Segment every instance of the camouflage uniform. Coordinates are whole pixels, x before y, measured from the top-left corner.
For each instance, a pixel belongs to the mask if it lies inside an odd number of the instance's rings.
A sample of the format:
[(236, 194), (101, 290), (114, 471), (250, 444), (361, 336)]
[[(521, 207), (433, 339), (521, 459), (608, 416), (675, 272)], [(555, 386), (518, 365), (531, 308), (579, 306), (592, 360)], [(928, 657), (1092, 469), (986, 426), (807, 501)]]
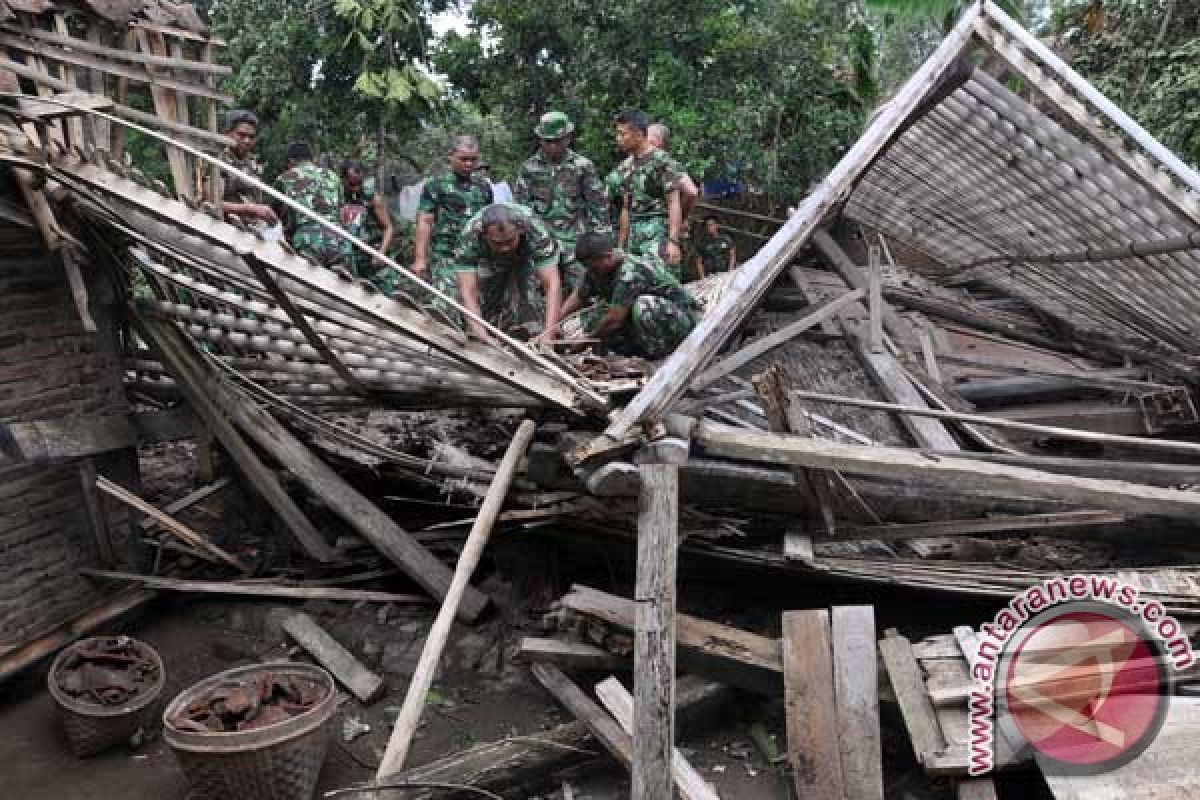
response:
[[(668, 235), (668, 195), (672, 190), (676, 190), (685, 173), (677, 162), (661, 149), (654, 149), (642, 157), (629, 156), (615, 169), (620, 182), (616, 185), (620, 204), (630, 209), (630, 230), (626, 250), (633, 255), (652, 255), (660, 258)], [(681, 276), (680, 266), (668, 266), (677, 279)]]
[(715, 237), (705, 234), (698, 245), (697, 252), (701, 260), (706, 276), (711, 275), (728, 270), (730, 252), (733, 247), (733, 243), (729, 236), (718, 233)]
[[(429, 249), (431, 284), (446, 295), (458, 300), (458, 292), (455, 278), (454, 257), (465, 225), (472, 216), (492, 202), (493, 196), (490, 184), (480, 173), (474, 173), (468, 178), (463, 178), (448, 170), (425, 181), (417, 208), (418, 213), (432, 213), (435, 218)], [(449, 311), (444, 302), (436, 301), (432, 304), (445, 312)]]
[(561, 251), (564, 292), (569, 293), (580, 283), (586, 270), (573, 256), (578, 235), (585, 232), (610, 230), (606, 220), (606, 195), (591, 160), (568, 149), (559, 164), (550, 163), (540, 151), (523, 163), (514, 192), (515, 202), (528, 206), (545, 224), (558, 243)]
[(691, 332), (702, 316), (699, 304), (682, 286), (658, 256), (635, 256), (625, 253), (621, 264), (611, 273), (603, 276), (589, 270), (580, 290), (581, 298), (585, 303), (592, 298), (600, 298), (600, 304), (584, 311), (582, 321), (585, 330), (591, 332), (597, 329), (611, 307), (629, 308), (629, 313), (622, 328), (608, 339), (608, 348), (620, 353), (652, 359), (662, 358), (671, 353)]
[[(343, 228), (356, 237), (378, 248), (382, 241), (382, 230), (374, 212), (374, 203), (376, 195), (374, 178), (366, 178), (357, 192), (345, 195), (344, 202), (339, 210), (339, 219)], [(394, 268), (387, 266), (375, 267), (372, 256), (351, 244), (352, 253), (350, 263), (355, 276), (368, 280), (387, 297), (394, 296), (401, 276)]]
[(513, 204), (502, 204), (511, 209), (521, 230), (521, 242), (514, 252), (501, 256), (492, 253), (484, 238), (482, 221), (483, 211), (477, 213), (465, 224), (453, 262), (454, 273), (474, 272), (478, 275), (481, 311), (484, 319), (505, 331), (522, 326), (533, 336), (541, 332), (545, 314), (545, 296), (538, 272), (558, 267), (560, 254), (557, 242), (541, 221), (527, 208)]
[[(339, 222), (339, 210), (342, 200), (342, 182), (335, 172), (306, 161), (286, 171), (276, 179), (276, 189), (336, 226)], [(285, 217), (285, 228), (290, 242), (297, 253), (322, 266), (331, 267), (338, 266), (349, 267), (352, 256), (350, 243), (304, 217), (289, 211)]]
[[(228, 203), (263, 203), (263, 196), (261, 191), (235, 175), (222, 171), (222, 201)], [(263, 167), (252, 154), (244, 158), (238, 158), (231, 149), (227, 147), (223, 150), (221, 157), (224, 162), (261, 180), (263, 176)]]

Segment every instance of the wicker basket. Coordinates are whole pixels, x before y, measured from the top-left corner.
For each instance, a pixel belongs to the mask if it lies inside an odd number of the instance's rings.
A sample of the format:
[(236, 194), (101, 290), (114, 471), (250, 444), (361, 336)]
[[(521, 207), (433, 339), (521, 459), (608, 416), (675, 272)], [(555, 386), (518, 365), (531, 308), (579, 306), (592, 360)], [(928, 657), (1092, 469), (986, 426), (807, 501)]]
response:
[[(146, 643), (126, 637), (95, 637), (76, 642), (61, 651), (52, 664), (47, 680), (48, 689), (56, 704), (72, 752), (78, 756), (89, 756), (130, 740), (137, 731), (153, 721), (153, 703), (161, 695), (166, 679), (165, 669), (158, 653)], [(117, 707), (95, 705), (81, 701), (67, 694), (58, 686), (55, 678), (63, 661), (78, 650), (97, 641), (114, 642), (122, 638), (155, 662), (158, 668), (158, 680), (147, 690), (136, 696), (130, 704)]]
[[(174, 753), (196, 796), (217, 800), (310, 800), (329, 745), (329, 722), (337, 706), (337, 695), (332, 677), (325, 671), (313, 665), (285, 662), (238, 667), (209, 677), (180, 693), (165, 709), (163, 719), (164, 738)], [(199, 696), (220, 684), (261, 672), (286, 673), (315, 680), (327, 690), (324, 699), (305, 713), (257, 730), (203, 733), (180, 730), (171, 724), (172, 717)]]

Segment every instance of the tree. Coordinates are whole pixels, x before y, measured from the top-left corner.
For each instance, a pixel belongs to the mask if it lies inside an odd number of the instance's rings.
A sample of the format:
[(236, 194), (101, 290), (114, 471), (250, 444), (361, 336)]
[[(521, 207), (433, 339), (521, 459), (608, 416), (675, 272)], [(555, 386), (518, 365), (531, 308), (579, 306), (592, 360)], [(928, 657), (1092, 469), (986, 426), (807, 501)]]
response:
[(833, 0), (746, 0), (735, 5), (721, 0), (525, 0), (475, 0), (471, 7), (472, 34), (448, 36), (435, 51), (433, 61), (460, 96), (486, 113), (509, 118), (527, 152), (536, 146), (531, 129), (538, 115), (551, 108), (567, 111), (577, 123), (577, 146), (606, 170), (616, 163), (610, 120), (622, 108), (637, 107), (673, 128), (673, 152), (695, 173), (711, 179), (732, 178), (764, 190), (773, 202), (793, 202), (826, 171), (858, 133), (876, 94), (873, 34), (853, 5)]
[(1200, 163), (1200, 7), (1194, 1), (1164, 0), (1059, 0), (1053, 8), (1049, 25), (1056, 47), (1069, 62), (1115, 103), (1146, 127), (1153, 135), (1193, 164)]

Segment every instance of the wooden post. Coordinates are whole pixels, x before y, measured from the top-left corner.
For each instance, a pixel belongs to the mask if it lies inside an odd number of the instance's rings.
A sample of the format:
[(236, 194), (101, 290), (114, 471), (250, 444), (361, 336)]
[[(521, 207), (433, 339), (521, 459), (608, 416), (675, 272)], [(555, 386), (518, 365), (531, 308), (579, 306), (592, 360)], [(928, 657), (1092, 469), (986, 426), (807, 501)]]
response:
[(882, 323), (883, 319), (882, 272), (879, 247), (872, 245), (869, 249), (868, 295), (869, 313), (869, 345), (872, 353), (880, 353), (884, 352)]
[(409, 685), (403, 706), (397, 719), (384, 756), (376, 773), (376, 783), (383, 783), (388, 777), (402, 769), (442, 652), (461, 601), (485, 547), (520, 460), (532, 439), (536, 425), (527, 419), (519, 427), (498, 467), (463, 549), (441, 609), (429, 633), (417, 667)]
[(639, 498), (634, 655), (635, 676), (634, 757), (632, 772), (632, 800), (661, 800), (672, 797), (671, 770), (674, 732), (675, 612), (678, 506), (678, 467), (674, 465), (646, 465), (640, 468), (641, 490)]

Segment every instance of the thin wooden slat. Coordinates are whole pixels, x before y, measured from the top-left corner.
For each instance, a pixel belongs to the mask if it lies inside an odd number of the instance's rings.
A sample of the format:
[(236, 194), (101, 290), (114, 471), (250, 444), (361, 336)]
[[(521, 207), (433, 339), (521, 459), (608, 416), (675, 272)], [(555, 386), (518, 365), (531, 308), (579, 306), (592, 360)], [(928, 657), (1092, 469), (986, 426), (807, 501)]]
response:
[(906, 638), (890, 632), (879, 643), (879, 648), (903, 717), (918, 762), (925, 764), (944, 750), (946, 745), (933, 707), (926, 693), (919, 666), (913, 654), (912, 646)]
[[(167, 68), (180, 69), (223, 76), (233, 76), (233, 68), (229, 66), (190, 60), (164, 57), (155, 53), (130, 51), (97, 44), (71, 36), (37, 29), (24, 29), (6, 25), (1, 28), (23, 36), (99, 55), (116, 60)], [(157, 36), (162, 34), (148, 26), (135, 26), (139, 35), (154, 32)]]

